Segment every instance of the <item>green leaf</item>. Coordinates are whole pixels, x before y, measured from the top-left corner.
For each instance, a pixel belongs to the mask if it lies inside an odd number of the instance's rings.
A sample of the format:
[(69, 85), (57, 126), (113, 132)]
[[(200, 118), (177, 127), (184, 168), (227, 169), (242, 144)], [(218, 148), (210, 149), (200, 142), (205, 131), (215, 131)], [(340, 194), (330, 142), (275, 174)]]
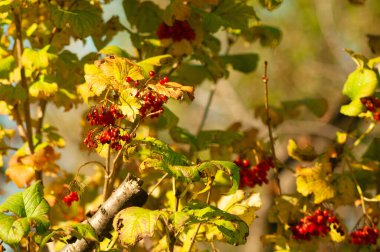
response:
[(205, 225), (208, 230), (205, 235), (207, 240), (215, 240), (215, 239), (226, 242), (233, 245), (239, 245), (244, 244), (249, 233), (249, 228), (247, 224), (242, 220), (238, 217), (222, 210), (214, 206), (208, 205), (202, 202), (196, 201), (192, 201), (181, 211), (191, 216), (190, 224), (201, 223)]
[(222, 17), (211, 12), (212, 13), (207, 13), (204, 15), (203, 24), (203, 28), (205, 31), (209, 31), (210, 33), (214, 33), (218, 31), (224, 23), (224, 21)]
[(350, 74), (344, 86), (343, 90), (343, 94), (347, 96), (353, 100), (363, 97), (372, 95), (374, 93), (378, 83), (377, 75), (376, 72), (370, 69), (361, 69), (357, 68), (354, 72)]
[(163, 213), (157, 210), (153, 211), (148, 209), (137, 207), (129, 207), (119, 212), (115, 217), (113, 223), (113, 227), (118, 233), (121, 244), (125, 246), (133, 246), (139, 241), (144, 238), (153, 236), (160, 216), (163, 216)]
[(343, 90), (343, 94), (347, 96), (351, 99), (351, 103), (347, 105), (342, 106), (340, 112), (348, 116), (356, 116), (364, 111), (364, 107), (360, 101), (360, 98), (373, 95), (378, 85), (378, 75), (376, 71), (369, 68), (368, 61), (364, 56), (355, 53), (349, 50), (346, 50), (351, 56), (358, 66), (356, 70), (349, 75), (347, 80), (344, 85)]
[(272, 223), (281, 223), (286, 225), (286, 226), (295, 221), (297, 221), (295, 219), (300, 210), (298, 205), (300, 201), (301, 200), (297, 197), (292, 195), (284, 195), (284, 194), (279, 197), (274, 198), (274, 204), (270, 209), (268, 213), (268, 221)]
[(151, 71), (152, 71), (156, 70), (153, 68), (156, 66), (161, 66), (169, 63), (172, 58), (172, 56), (168, 54), (164, 54), (166, 55), (162, 55), (149, 58), (146, 59), (137, 63), (144, 71), (146, 75)]
[(261, 5), (265, 7), (267, 10), (271, 11), (277, 8), (282, 4), (283, 0), (260, 0)]
[(282, 38), (282, 33), (278, 28), (270, 26), (264, 25), (257, 25), (248, 29), (242, 34), (245, 39), (250, 42), (253, 42), (259, 39), (261, 46), (268, 47), (274, 47), (278, 46)]
[(33, 71), (37, 69), (39, 70), (48, 68), (51, 62), (55, 61), (57, 59), (57, 55), (53, 54), (49, 52), (50, 46), (51, 45), (48, 45), (43, 48), (39, 50), (34, 50), (30, 48), (25, 48), (22, 55), (22, 63), (24, 67), (28, 70)]
[[(20, 242), (21, 238), (28, 234), (31, 226), (36, 227), (37, 233), (41, 233), (45, 231), (50, 224), (47, 218), (47, 214), (50, 208), (43, 195), (43, 188), (40, 181), (35, 183), (25, 190), (23, 192), (17, 193), (9, 197), (0, 207), (0, 239), (9, 244), (16, 244)], [(8, 214), (4, 214), (4, 212), (8, 212)]]
[(220, 16), (223, 21), (223, 26), (230, 27), (234, 29), (241, 29), (248, 28), (248, 23), (250, 19), (256, 18), (256, 14), (252, 6), (248, 5), (244, 2), (232, 0), (222, 0), (213, 13), (216, 15)]
[(23, 88), (19, 85), (14, 86), (12, 85), (5, 85), (0, 83), (0, 100), (6, 101), (9, 104), (14, 104), (25, 100), (27, 95), (25, 89)]
[(99, 241), (98, 235), (97, 234), (93, 227), (90, 225), (88, 224), (78, 223), (70, 226), (68, 227), (76, 232), (71, 232), (72, 235), (79, 239), (81, 239), (83, 238), (88, 241), (95, 241), (95, 242)]
[(45, 99), (49, 97), (54, 95), (58, 90), (58, 85), (56, 84), (58, 83), (45, 81), (44, 75), (39, 76), (39, 80), (31, 84), (30, 89), (29, 87), (29, 92), (31, 96), (36, 98), (39, 99)]
[(324, 165), (320, 163), (316, 163), (313, 167), (307, 168), (297, 168), (297, 176), (296, 183), (298, 192), (305, 196), (312, 194), (314, 195), (314, 203), (318, 204), (326, 200), (334, 198), (335, 194), (335, 190), (331, 183), (331, 177), (329, 169)]
[(11, 54), (10, 56), (0, 59), (0, 79), (8, 79), (9, 75), (14, 67), (16, 66), (16, 63), (14, 58)]
[(372, 53), (374, 53), (375, 54), (380, 52), (380, 36), (378, 35), (373, 35), (369, 34), (367, 35), (368, 39), (368, 44), (371, 49)]
[(4, 13), (9, 11), (10, 10), (12, 6), (13, 0), (2, 0), (0, 3), (0, 13)]
[(175, 127), (171, 128), (169, 132), (171, 137), (175, 142), (180, 143), (186, 143), (190, 144), (195, 147), (197, 147), (197, 138), (186, 129), (182, 128), (177, 126), (178, 127)]
[(307, 108), (315, 115), (319, 117), (321, 117), (327, 112), (328, 106), (326, 99), (322, 98), (308, 98), (304, 99), (287, 101), (282, 102), (282, 105), (285, 111), (290, 111), (295, 109), (301, 106), (305, 106)]
[(247, 225), (251, 225), (256, 217), (255, 212), (257, 210), (261, 207), (262, 203), (259, 192), (253, 192), (247, 193), (242, 190), (237, 190), (234, 194), (223, 196), (221, 196), (217, 204), (217, 207), (225, 211), (235, 215), (241, 218)]
[(211, 75), (206, 71), (204, 66), (198, 65), (188, 64), (184, 63), (179, 67), (178, 71), (176, 71), (177, 76), (174, 78), (177, 78), (180, 83), (191, 85), (199, 85), (206, 79), (211, 79)]
[(257, 68), (257, 63), (259, 58), (257, 54), (252, 53), (250, 54), (239, 54), (231, 55), (221, 56), (221, 58), (225, 64), (231, 64), (233, 68), (234, 69), (241, 72), (245, 73), (249, 73), (253, 71)]
[(114, 45), (109, 45), (111, 46), (107, 46), (100, 50), (99, 53), (100, 53), (108, 55), (115, 55), (121, 57), (129, 57), (128, 53), (124, 50), (119, 47)]
[(0, 213), (0, 239), (9, 244), (18, 244), (24, 236), (28, 234), (30, 229), (30, 225), (27, 223), (27, 219), (23, 218), (22, 219), (18, 219), (14, 216), (10, 216), (3, 213)]
[(199, 132), (197, 139), (198, 149), (200, 150), (208, 148), (212, 145), (216, 144), (226, 146), (230, 146), (243, 138), (243, 134), (239, 132), (226, 130), (227, 131), (219, 130), (206, 130), (208, 131), (203, 131)]
[(214, 178), (218, 170), (221, 170), (231, 178), (232, 184), (232, 185), (230, 189), (227, 194), (231, 194), (235, 193), (239, 186), (240, 174), (239, 170), (241, 169), (234, 163), (229, 161), (220, 161), (212, 160), (214, 161), (210, 161), (202, 163), (196, 166), (195, 166), (198, 171), (199, 172), (206, 173), (209, 177), (214, 176)]
[(308, 145), (306, 147), (302, 148), (301, 149), (293, 139), (289, 139), (287, 148), (288, 152), (288, 155), (294, 159), (300, 161), (313, 161), (317, 156), (317, 154), (312, 146)]
[(100, 7), (93, 5), (86, 1), (80, 1), (70, 10), (66, 10), (55, 6), (51, 8), (51, 15), (54, 25), (61, 29), (69, 29), (75, 36), (80, 38), (84, 38), (88, 36), (96, 30), (102, 22), (102, 12)]
[(336, 193), (335, 194), (334, 201), (336, 205), (336, 206), (341, 205), (345, 205), (350, 204), (354, 202), (356, 198), (356, 192), (357, 192), (355, 183), (354, 182), (350, 176), (346, 174), (339, 174), (334, 179), (333, 184), (335, 188)]
[(161, 17), (162, 15), (162, 11), (159, 6), (152, 2), (148, 1), (141, 2), (134, 0), (124, 0), (123, 5), (127, 18), (132, 27), (136, 27), (140, 33), (149, 32), (155, 32), (157, 27), (162, 21)]
[(367, 159), (380, 162), (380, 157), (379, 152), (380, 154), (380, 138), (374, 138), (370, 144), (369, 145), (366, 151), (363, 156), (364, 159)]

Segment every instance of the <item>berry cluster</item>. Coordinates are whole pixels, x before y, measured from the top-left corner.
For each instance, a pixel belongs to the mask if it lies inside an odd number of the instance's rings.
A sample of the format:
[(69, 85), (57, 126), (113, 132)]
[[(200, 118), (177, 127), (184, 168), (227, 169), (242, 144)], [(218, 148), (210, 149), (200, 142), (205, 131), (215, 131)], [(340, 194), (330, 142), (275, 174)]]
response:
[(317, 237), (319, 236), (323, 237), (331, 230), (330, 226), (332, 225), (337, 231), (339, 233), (343, 236), (344, 235), (344, 231), (339, 221), (335, 215), (331, 211), (327, 210), (322, 210), (318, 209), (315, 210), (313, 215), (304, 216), (296, 225), (291, 228), (293, 235), (292, 234), (293, 239), (300, 240), (309, 240), (313, 237)]
[(73, 201), (77, 201), (79, 200), (78, 193), (74, 191), (71, 191), (68, 195), (64, 196), (62, 200), (63, 200), (63, 201), (67, 206), (71, 206), (71, 205)]
[(154, 93), (150, 92), (148, 92), (141, 97), (143, 100), (143, 104), (141, 108), (139, 110), (141, 114), (142, 117), (146, 117), (148, 114), (155, 113), (150, 116), (152, 118), (158, 117), (164, 111), (163, 104), (167, 102), (168, 98), (167, 96)]
[(240, 171), (240, 188), (242, 188), (246, 186), (251, 187), (253, 187), (257, 185), (267, 184), (268, 182), (267, 176), (270, 168), (274, 167), (273, 160), (270, 158), (261, 160), (256, 166), (251, 166), (249, 161), (245, 159), (241, 160), (240, 157), (233, 162), (241, 168)]
[(352, 231), (350, 234), (350, 242), (357, 245), (363, 245), (376, 244), (379, 236), (379, 232), (377, 228), (374, 226), (364, 226), (364, 227), (355, 231)]
[(91, 126), (101, 126), (89, 131), (86, 138), (85, 137), (84, 144), (90, 149), (98, 147), (98, 143), (105, 144), (109, 144), (112, 149), (119, 151), (122, 147), (121, 141), (130, 142), (130, 136), (127, 132), (122, 134), (119, 128), (115, 126), (116, 120), (124, 117), (120, 110), (119, 111), (115, 105), (111, 105), (110, 107), (100, 106), (99, 108), (95, 106), (90, 111), (87, 116), (88, 121)]
[(195, 40), (196, 34), (195, 36), (195, 32), (191, 27), (187, 21), (183, 21), (175, 20), (172, 26), (168, 26), (167, 24), (163, 23), (160, 24), (158, 28), (156, 33), (159, 38), (162, 39), (171, 39), (176, 42), (178, 42), (182, 40), (183, 39), (190, 41), (191, 41)]
[(120, 119), (124, 117), (120, 110), (119, 111), (115, 105), (111, 105), (110, 107), (100, 106), (99, 108), (95, 106), (91, 109), (87, 116), (87, 120), (88, 120), (90, 125), (93, 126), (101, 126), (114, 125), (116, 120), (116, 119)]
[(373, 116), (376, 121), (380, 122), (380, 99), (376, 98), (378, 97), (369, 96), (368, 97), (364, 97), (360, 98), (361, 103), (365, 106), (367, 110), (373, 113)]

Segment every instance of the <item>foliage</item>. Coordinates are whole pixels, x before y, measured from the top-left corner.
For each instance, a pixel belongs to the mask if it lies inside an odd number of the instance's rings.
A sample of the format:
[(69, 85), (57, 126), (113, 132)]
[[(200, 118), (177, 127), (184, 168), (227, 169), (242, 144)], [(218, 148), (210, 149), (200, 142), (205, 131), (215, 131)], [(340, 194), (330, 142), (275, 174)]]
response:
[[(171, 0), (159, 5), (153, 1), (125, 0), (121, 3), (129, 25), (124, 26), (116, 15), (104, 21), (103, 8), (110, 0), (54, 1), (16, 0), (0, 2), (0, 113), (15, 122), (17, 131), (0, 125), (0, 165), (7, 179), (23, 190), (8, 197), (0, 207), (0, 240), (16, 250), (41, 251), (50, 241), (57, 250), (82, 238), (100, 251), (140, 250), (161, 251), (200, 251), (199, 242), (216, 252), (214, 240), (237, 246), (246, 243), (250, 228), (262, 203), (260, 189), (268, 183), (273, 190), (273, 203), (267, 219), (278, 230), (262, 237), (263, 243), (276, 251), (317, 251), (320, 244), (329, 244), (341, 250), (378, 249), (379, 169), (379, 139), (370, 135), (380, 120), (380, 114), (378, 58), (368, 58), (350, 50), (346, 50), (357, 65), (343, 85), (343, 94), (349, 98), (349, 103), (340, 107), (340, 113), (357, 121), (338, 132), (336, 139), (322, 148), (290, 139), (287, 148), (289, 161), (279, 160), (275, 152), (275, 130), (288, 120), (302, 115), (302, 108), (306, 108), (313, 119), (322, 118), (328, 109), (326, 99), (314, 97), (283, 101), (269, 107), (267, 62), (264, 67), (265, 104), (256, 107), (254, 113), (268, 127), (269, 139), (260, 137), (256, 128), (243, 129), (242, 123), (235, 123), (224, 130), (203, 129), (217, 83), (235, 71), (245, 74), (252, 74), (259, 66), (259, 54), (255, 52), (230, 53), (234, 45), (259, 42), (260, 46), (273, 48), (279, 45), (283, 36), (282, 30), (263, 23), (257, 11), (263, 8), (272, 12), (281, 6), (281, 0), (262, 0), (254, 2), (235, 0)], [(84, 139), (82, 147), (99, 157), (85, 163), (72, 174), (58, 165), (59, 151), (66, 143), (57, 126), (46, 124), (45, 117), (48, 106), (54, 106), (66, 112), (83, 103), (89, 107), (82, 122)], [(127, 176), (127, 172), (142, 179), (149, 198), (125, 205), (102, 232), (85, 221), (87, 214), (102, 213), (104, 204)], [(194, 88), (204, 82), (213, 83), (210, 99), (198, 130), (182, 128), (179, 123), (180, 118), (165, 105), (180, 102), (190, 102), (196, 99)], [(363, 216), (352, 230), (339, 215), (341, 206), (362, 208)], [(90, 53), (80, 58), (66, 47), (72, 40), (92, 41), (98, 53)], [(296, 193), (282, 194), (278, 174), (293, 170)], [(115, 36), (127, 32), (134, 51), (111, 44)], [(378, 36), (369, 34), (369, 45), (372, 51), (378, 52)], [(95, 171), (89, 176), (80, 171), (87, 164)], [(296, 168), (288, 167), (293, 158)], [(267, 175), (271, 168), (273, 178)], [(361, 124), (369, 127), (363, 131)]]

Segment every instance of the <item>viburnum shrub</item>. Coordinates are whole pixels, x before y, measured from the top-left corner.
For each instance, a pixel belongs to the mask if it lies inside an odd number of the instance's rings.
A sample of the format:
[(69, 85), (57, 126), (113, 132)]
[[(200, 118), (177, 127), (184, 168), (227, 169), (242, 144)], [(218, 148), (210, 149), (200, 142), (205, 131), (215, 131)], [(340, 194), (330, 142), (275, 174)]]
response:
[[(257, 53), (245, 52), (243, 46), (259, 40), (262, 46), (278, 46), (282, 36), (280, 29), (264, 24), (255, 11), (260, 9), (275, 10), (283, 1), (258, 1), (222, 0), (160, 1), (160, 5), (152, 1), (128, 0), (122, 1), (125, 23), (116, 15), (104, 21), (103, 7), (111, 1), (86, 0), (54, 1), (0, 1), (0, 112), (14, 122), (14, 129), (0, 125), (0, 163), (6, 179), (22, 189), (3, 200), (0, 206), (0, 251), (11, 249), (15, 251), (101, 251), (224, 251), (225, 243), (236, 246), (245, 244), (257, 216), (268, 221), (268, 233), (261, 235), (261, 242), (271, 251), (316, 251), (323, 249), (340, 251), (379, 250), (379, 139), (370, 134), (378, 124), (380, 112), (378, 58), (371, 59), (347, 50), (357, 65), (343, 86), (343, 92), (350, 102), (340, 107), (340, 113), (353, 119), (336, 132), (336, 138), (317, 150), (311, 145), (302, 145), (291, 138), (287, 144), (288, 160), (277, 157), (275, 148), (280, 148), (277, 127), (287, 118), (297, 116), (299, 107), (307, 107), (314, 116), (322, 117), (326, 111), (326, 100), (319, 98), (308, 98), (269, 104), (268, 62), (263, 62), (262, 86), (250, 86), (264, 91), (263, 104), (255, 109), (255, 116), (262, 119), (263, 129), (251, 128), (236, 122), (222, 130), (204, 129), (217, 85), (233, 71), (249, 74), (255, 71), (259, 61)], [(48, 109), (55, 106), (63, 113), (79, 106), (86, 110), (69, 129), (82, 125), (81, 155), (89, 160), (74, 167), (61, 158), (60, 151), (66, 143), (60, 132), (59, 113), (50, 125), (46, 119)], [(211, 85), (208, 103), (199, 114), (199, 128), (187, 129), (181, 126), (180, 119), (189, 116), (187, 111), (173, 112), (179, 102), (190, 102), (197, 98), (193, 88), (206, 82)], [(96, 50), (81, 57), (66, 47), (74, 40), (91, 41)], [(363, 212), (359, 222), (354, 228), (350, 225), (352, 218), (343, 210), (359, 208)], [(262, 187), (271, 193), (264, 199), (272, 205), (267, 213), (260, 212)], [(111, 44), (116, 34), (131, 42), (133, 48), (122, 48)], [(294, 182), (294, 190), (284, 189), (284, 176), (289, 183)]]

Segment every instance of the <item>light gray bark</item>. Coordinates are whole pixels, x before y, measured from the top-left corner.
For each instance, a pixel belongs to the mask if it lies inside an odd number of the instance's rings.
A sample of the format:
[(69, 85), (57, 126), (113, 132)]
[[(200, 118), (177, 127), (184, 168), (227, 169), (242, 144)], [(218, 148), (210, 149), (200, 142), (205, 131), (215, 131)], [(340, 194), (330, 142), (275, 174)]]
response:
[[(121, 210), (127, 207), (132, 206), (141, 206), (145, 203), (147, 198), (147, 194), (141, 187), (142, 181), (133, 177), (128, 174), (127, 178), (123, 182), (101, 206), (93, 216), (84, 222), (91, 225), (97, 233), (99, 237), (103, 236), (111, 229), (114, 216)], [(91, 251), (95, 244), (92, 242), (82, 239), (70, 244), (66, 245), (60, 252), (78, 252)]]

